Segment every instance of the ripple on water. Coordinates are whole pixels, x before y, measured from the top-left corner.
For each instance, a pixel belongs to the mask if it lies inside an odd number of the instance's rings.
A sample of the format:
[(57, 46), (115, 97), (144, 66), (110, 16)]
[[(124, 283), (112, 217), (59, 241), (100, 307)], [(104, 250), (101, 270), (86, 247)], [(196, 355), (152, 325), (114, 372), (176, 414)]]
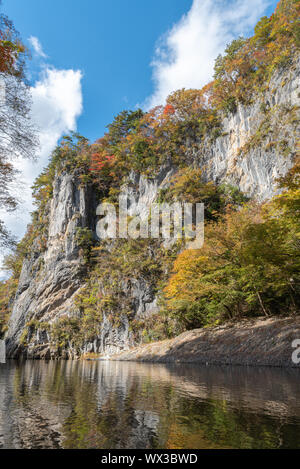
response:
[(225, 448), (300, 448), (300, 408), (299, 369), (231, 367), (211, 367), (187, 365), (170, 365), (115, 362), (84, 362), (70, 361), (54, 362), (30, 361), (19, 363), (10, 361), (4, 365), (0, 365), (0, 447), (5, 448)]

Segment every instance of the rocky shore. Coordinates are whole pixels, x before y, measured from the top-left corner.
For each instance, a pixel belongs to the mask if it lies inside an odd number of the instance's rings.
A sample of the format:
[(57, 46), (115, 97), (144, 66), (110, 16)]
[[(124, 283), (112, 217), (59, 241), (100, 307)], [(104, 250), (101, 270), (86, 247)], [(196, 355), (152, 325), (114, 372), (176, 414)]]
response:
[(228, 324), (212, 328), (187, 331), (175, 338), (140, 346), (109, 357), (110, 360), (131, 361), (163, 363), (195, 363), (213, 365), (237, 365), (260, 366), (300, 367), (292, 361), (292, 355), (295, 350), (292, 345), (293, 341), (300, 338), (300, 317), (292, 318), (261, 318), (254, 320), (246, 320), (237, 324)]

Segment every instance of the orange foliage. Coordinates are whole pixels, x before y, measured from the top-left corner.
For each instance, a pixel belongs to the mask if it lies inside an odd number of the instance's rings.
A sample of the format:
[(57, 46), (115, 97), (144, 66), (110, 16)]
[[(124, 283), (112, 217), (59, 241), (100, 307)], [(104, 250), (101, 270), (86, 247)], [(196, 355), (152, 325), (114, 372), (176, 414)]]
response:
[(163, 113), (165, 116), (172, 115), (175, 113), (175, 109), (174, 108), (171, 104), (167, 104), (164, 109), (164, 112)]

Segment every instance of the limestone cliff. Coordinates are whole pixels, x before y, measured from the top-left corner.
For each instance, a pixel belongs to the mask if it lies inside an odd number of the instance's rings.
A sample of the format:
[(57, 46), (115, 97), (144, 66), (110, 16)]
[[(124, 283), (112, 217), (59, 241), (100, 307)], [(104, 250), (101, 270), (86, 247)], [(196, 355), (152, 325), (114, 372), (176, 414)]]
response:
[[(76, 235), (78, 228), (87, 228), (95, 234), (97, 196), (92, 185), (80, 185), (76, 174), (64, 172), (55, 176), (52, 198), (47, 209), (49, 222), (46, 246), (42, 253), (35, 244), (24, 262), (6, 336), (8, 357), (17, 357), (23, 354), (29, 357), (43, 357), (58, 356), (57, 348), (53, 348), (47, 328), (29, 326), (32, 321), (51, 324), (63, 317), (77, 317), (81, 314), (74, 301), (85, 281), (86, 267)], [(292, 165), (296, 154), (300, 97), (300, 60), (287, 71), (275, 74), (269, 84), (268, 90), (249, 106), (239, 104), (235, 113), (222, 118), (222, 135), (212, 141), (209, 137), (204, 141), (188, 141), (187, 163), (201, 167), (205, 178), (219, 183), (228, 182), (249, 196), (264, 200), (270, 198), (276, 191), (276, 177), (285, 174)], [(147, 317), (157, 311), (156, 294), (151, 285), (138, 278), (132, 278), (130, 286), (124, 284), (124, 290), (132, 300), (131, 316), (122, 316), (119, 325), (113, 325), (108, 316), (104, 315), (97, 335), (82, 346), (81, 352), (114, 353), (126, 349), (135, 344), (136, 340), (131, 331), (130, 323), (134, 318)], [(160, 190), (167, 186), (176, 169), (173, 165), (164, 167), (152, 178), (135, 173), (131, 173), (129, 191), (134, 200), (131, 211), (142, 203), (149, 204), (155, 200)], [(70, 347), (62, 352), (61, 356), (73, 356), (78, 353)], [(24, 332), (26, 336), (26, 348), (24, 344)]]
[[(7, 336), (7, 352), (9, 357), (20, 353), (19, 340), (26, 323), (34, 318), (45, 321), (59, 317), (65, 314), (74, 313), (72, 299), (82, 285), (82, 278), (85, 268), (79, 253), (79, 249), (76, 239), (76, 228), (83, 226), (93, 226), (94, 222), (92, 215), (95, 211), (95, 201), (91, 188), (78, 188), (78, 182), (75, 177), (69, 174), (62, 174), (56, 177), (54, 184), (53, 196), (49, 209), (49, 222), (47, 246), (46, 250), (42, 254), (34, 245), (31, 254), (24, 262), (14, 303)], [(46, 331), (38, 331), (35, 341), (37, 345), (49, 342)]]
[(268, 199), (274, 195), (276, 178), (284, 174), (292, 166), (293, 158), (297, 151), (297, 142), (299, 142), (300, 64), (300, 57), (289, 71), (277, 73), (271, 79), (267, 90), (262, 96), (258, 96), (254, 103), (250, 106), (238, 105), (237, 112), (224, 118), (222, 122), (222, 129), (223, 135), (217, 139), (213, 145), (208, 140), (205, 146), (201, 151), (193, 150), (194, 156), (199, 165), (204, 169), (207, 179), (219, 182), (228, 182), (238, 187), (244, 193), (262, 200)]

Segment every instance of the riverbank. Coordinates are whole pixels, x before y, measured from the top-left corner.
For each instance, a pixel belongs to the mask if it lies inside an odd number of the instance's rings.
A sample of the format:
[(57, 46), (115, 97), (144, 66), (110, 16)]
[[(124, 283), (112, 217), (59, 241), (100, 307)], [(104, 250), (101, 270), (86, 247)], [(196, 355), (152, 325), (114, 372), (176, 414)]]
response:
[(187, 331), (175, 338), (139, 346), (128, 351), (124, 351), (108, 358), (112, 360), (149, 362), (158, 363), (192, 363), (222, 365), (276, 366), (285, 367), (300, 367), (292, 362), (292, 356), (294, 350), (291, 343), (296, 339), (300, 339), (300, 317), (289, 318), (280, 319), (276, 318), (261, 318), (253, 320), (247, 320), (233, 324), (228, 324), (212, 328)]

